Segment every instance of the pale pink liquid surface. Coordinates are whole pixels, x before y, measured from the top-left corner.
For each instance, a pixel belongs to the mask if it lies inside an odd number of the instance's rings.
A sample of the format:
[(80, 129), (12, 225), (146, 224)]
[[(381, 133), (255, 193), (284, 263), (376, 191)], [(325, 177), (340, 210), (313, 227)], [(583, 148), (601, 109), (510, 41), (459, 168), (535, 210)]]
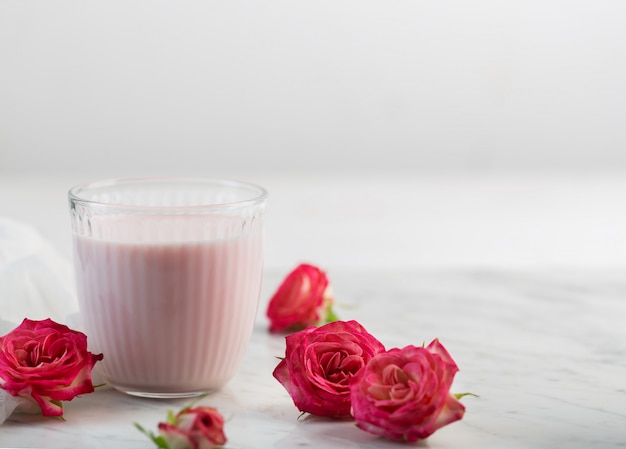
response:
[[(164, 242), (132, 242), (132, 226), (109, 240), (74, 235), (75, 260), (79, 300), (91, 351), (105, 354), (101, 366), (108, 383), (121, 390), (137, 394), (174, 395), (192, 394), (220, 388), (234, 376), (250, 338), (257, 310), (262, 274), (262, 241), (260, 232), (253, 232), (241, 237), (196, 241), (187, 241), (184, 231), (172, 241), (167, 222), (159, 225)], [(192, 229), (196, 224), (191, 220), (186, 223)]]

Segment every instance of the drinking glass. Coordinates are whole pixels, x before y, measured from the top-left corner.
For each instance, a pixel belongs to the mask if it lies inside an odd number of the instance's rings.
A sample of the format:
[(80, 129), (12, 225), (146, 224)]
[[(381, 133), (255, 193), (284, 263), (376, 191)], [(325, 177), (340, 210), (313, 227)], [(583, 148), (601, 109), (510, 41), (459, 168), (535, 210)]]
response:
[(196, 178), (129, 178), (96, 182), (74, 187), (68, 192), (73, 238), (74, 261), (79, 307), (91, 351), (105, 356), (99, 364), (106, 382), (121, 391), (134, 395), (152, 397), (188, 397), (219, 389), (234, 376), (242, 359), (252, 332), (259, 301), (263, 263), (263, 219), (267, 193), (261, 186), (236, 181)]

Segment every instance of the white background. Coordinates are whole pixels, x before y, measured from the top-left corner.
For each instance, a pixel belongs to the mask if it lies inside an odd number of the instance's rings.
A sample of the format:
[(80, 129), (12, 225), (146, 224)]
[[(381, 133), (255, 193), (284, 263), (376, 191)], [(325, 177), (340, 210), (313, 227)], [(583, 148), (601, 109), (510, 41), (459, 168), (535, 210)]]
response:
[(267, 266), (283, 269), (303, 259), (330, 267), (355, 268), (419, 266), (576, 267), (626, 266), (626, 126), (626, 2), (618, 1), (266, 1), (0, 1), (0, 10), (0, 201), (5, 215), (32, 224), (65, 254), (69, 254), (64, 192), (73, 184), (98, 178), (134, 175), (200, 175), (241, 178), (264, 184), (272, 194), (268, 211)]
[(581, 168), (626, 167), (626, 25), (626, 3), (618, 0), (598, 1), (327, 1), (61, 1), (0, 1), (0, 172), (94, 171), (216, 173), (250, 170), (321, 170), (491, 168)]

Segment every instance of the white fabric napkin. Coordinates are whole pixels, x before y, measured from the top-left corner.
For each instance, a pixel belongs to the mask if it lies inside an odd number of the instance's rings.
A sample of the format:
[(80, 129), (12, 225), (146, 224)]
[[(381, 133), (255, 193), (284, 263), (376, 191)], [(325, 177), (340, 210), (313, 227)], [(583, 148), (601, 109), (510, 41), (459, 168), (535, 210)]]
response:
[(35, 414), (42, 412), (38, 405), (34, 402), (22, 397), (14, 396), (2, 389), (0, 389), (0, 426), (12, 413), (17, 412)]
[(50, 318), (62, 324), (68, 315), (78, 310), (76, 298), (72, 265), (56, 251), (54, 247), (41, 236), (33, 226), (6, 218), (0, 217), (0, 318), (19, 324), (25, 317), (35, 320)]

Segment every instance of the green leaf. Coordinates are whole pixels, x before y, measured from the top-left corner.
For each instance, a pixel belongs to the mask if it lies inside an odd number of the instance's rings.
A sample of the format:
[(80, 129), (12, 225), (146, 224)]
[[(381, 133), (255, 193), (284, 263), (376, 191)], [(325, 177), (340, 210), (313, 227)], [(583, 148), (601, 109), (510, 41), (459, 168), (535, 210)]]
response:
[(174, 425), (176, 425), (176, 417), (175, 413), (171, 410), (167, 410), (166, 421), (168, 423)]
[(138, 430), (152, 440), (154, 440), (155, 436), (154, 436), (153, 432), (149, 431), (142, 427), (139, 423), (135, 422), (134, 425)]
[(158, 448), (163, 449), (170, 449), (166, 441), (163, 437), (155, 435), (152, 431), (148, 431), (135, 421), (134, 425), (137, 429), (145, 435), (152, 441), (153, 441)]
[(327, 310), (327, 315), (325, 321), (325, 323), (329, 323), (337, 321), (340, 319), (333, 309), (332, 306), (329, 306)]
[(157, 436), (159, 437), (154, 437), (152, 438), (157, 447), (163, 449), (169, 449), (169, 446), (165, 439), (161, 436)]
[(479, 397), (479, 396), (473, 393), (469, 392), (464, 392), (466, 393), (460, 393), (452, 394), (457, 398), (455, 399), (460, 399), (463, 397), (468, 396)]

